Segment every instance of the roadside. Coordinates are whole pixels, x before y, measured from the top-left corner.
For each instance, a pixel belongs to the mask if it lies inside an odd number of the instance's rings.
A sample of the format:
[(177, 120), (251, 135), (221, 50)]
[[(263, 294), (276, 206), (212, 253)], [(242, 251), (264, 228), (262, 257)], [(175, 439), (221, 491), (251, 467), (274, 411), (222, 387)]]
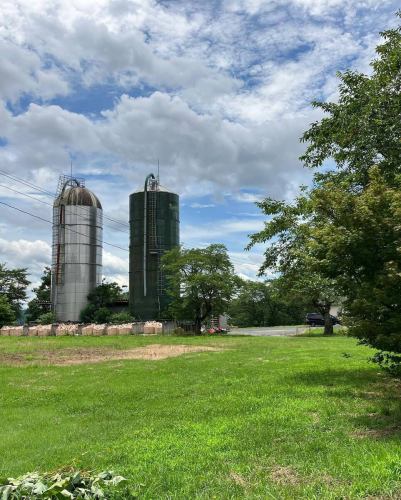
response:
[[(258, 327), (232, 328), (228, 335), (238, 335), (261, 336), (291, 336), (303, 334), (320, 327), (311, 327), (304, 325), (293, 325), (291, 326), (285, 326), (263, 327)], [(340, 325), (335, 325), (336, 330)]]

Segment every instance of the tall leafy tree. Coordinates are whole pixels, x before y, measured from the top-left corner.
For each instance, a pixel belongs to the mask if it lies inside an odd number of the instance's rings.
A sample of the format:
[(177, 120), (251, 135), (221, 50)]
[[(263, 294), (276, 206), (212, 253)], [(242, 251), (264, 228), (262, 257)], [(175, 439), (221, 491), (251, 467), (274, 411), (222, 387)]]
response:
[(401, 247), (400, 232), (401, 132), (401, 28), (397, 28), (382, 33), (384, 43), (377, 48), (377, 57), (372, 63), (372, 73), (368, 75), (350, 71), (340, 74), (339, 98), (337, 103), (314, 102), (314, 106), (321, 108), (325, 113), (324, 117), (312, 125), (301, 139), (309, 143), (302, 159), (307, 167), (316, 168), (325, 166), (327, 160), (335, 160), (335, 170), (321, 170), (315, 173), (313, 187), (304, 191), (292, 205), (267, 199), (259, 206), (271, 218), (262, 232), (252, 238), (251, 243), (269, 242), (264, 268), (271, 266), (282, 273), (282, 277), (293, 291), (312, 293), (326, 309), (337, 293), (343, 300), (345, 313), (351, 332), (365, 343), (381, 350), (376, 360), (393, 367), (400, 362), (401, 344)]
[(163, 266), (168, 277), (168, 292), (172, 299), (170, 310), (175, 318), (194, 320), (196, 332), (200, 333), (203, 322), (211, 317), (226, 312), (230, 301), (239, 283), (225, 246), (220, 244), (213, 244), (203, 249), (186, 249), (178, 247), (171, 250), (163, 256)]
[(265, 224), (264, 229), (250, 236), (249, 250), (254, 244), (267, 243), (264, 262), (260, 269), (261, 276), (268, 270), (276, 272), (280, 277), (280, 288), (286, 291), (289, 300), (296, 300), (309, 303), (324, 317), (324, 333), (329, 335), (333, 333), (333, 326), (330, 311), (332, 305), (339, 302), (340, 296), (338, 284), (335, 276), (331, 276), (329, 270), (332, 264), (325, 259), (326, 243), (318, 236), (325, 227), (325, 217), (316, 213), (316, 199), (306, 192), (298, 197), (293, 204), (273, 200), (268, 198), (257, 204), (269, 219)]
[(4, 295), (0, 294), (0, 327), (12, 324), (16, 319), (16, 315), (6, 295)]
[(302, 139), (308, 142), (307, 150), (302, 158), (306, 166), (314, 168), (322, 166), (327, 159), (335, 160), (336, 170), (316, 173), (313, 195), (318, 200), (318, 211), (327, 218), (326, 231), (320, 231), (326, 246), (326, 260), (332, 262), (331, 275), (335, 275), (342, 288), (345, 299), (345, 310), (351, 333), (367, 344), (380, 350), (376, 360), (395, 371), (400, 371), (401, 354), (401, 249), (400, 231), (401, 145), (401, 26), (382, 32), (383, 43), (377, 47), (377, 57), (371, 64), (373, 72), (369, 75), (348, 71), (340, 75), (339, 98), (337, 103), (313, 103), (325, 112), (325, 117), (311, 126)]
[(0, 263), (0, 295), (4, 295), (7, 299), (17, 317), (21, 314), (22, 304), (26, 299), (27, 297), (27, 288), (31, 282), (27, 278), (27, 268), (22, 268), (8, 269), (5, 263)]
[[(393, 183), (397, 175), (401, 173), (401, 144), (400, 137), (401, 97), (401, 27), (381, 32), (384, 43), (376, 47), (377, 57), (371, 64), (373, 74), (367, 75), (349, 70), (338, 75), (340, 80), (338, 102), (322, 102), (316, 101), (312, 104), (325, 112), (324, 118), (312, 124), (309, 130), (304, 133), (302, 140), (308, 143), (307, 150), (301, 158), (308, 167), (321, 167), (327, 159), (334, 159), (338, 172), (320, 173), (315, 178), (317, 182), (335, 178), (336, 182), (340, 179), (346, 179), (356, 192), (369, 183), (369, 169), (373, 166), (378, 167), (386, 182)], [(396, 16), (401, 19), (401, 10)]]
[(51, 267), (46, 266), (41, 277), (41, 281), (39, 286), (33, 289), (35, 295), (33, 299), (28, 302), (27, 317), (29, 321), (35, 321), (41, 316), (49, 312), (49, 306), (51, 298)]

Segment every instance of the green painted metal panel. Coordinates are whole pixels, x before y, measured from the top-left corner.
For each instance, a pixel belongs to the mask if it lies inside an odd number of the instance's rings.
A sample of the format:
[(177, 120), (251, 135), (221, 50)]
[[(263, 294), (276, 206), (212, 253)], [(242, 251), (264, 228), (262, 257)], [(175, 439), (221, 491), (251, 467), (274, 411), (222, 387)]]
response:
[[(130, 302), (130, 309), (136, 319), (147, 320), (160, 318), (168, 306), (169, 300), (165, 290), (165, 281), (160, 268), (160, 259), (163, 253), (179, 245), (179, 195), (164, 191), (147, 191), (146, 230), (146, 245), (144, 245), (145, 222), (145, 193), (141, 191), (130, 195), (130, 264), (129, 268)], [(146, 279), (146, 296), (144, 288), (144, 279)], [(146, 258), (144, 262), (144, 252), (146, 252)]]

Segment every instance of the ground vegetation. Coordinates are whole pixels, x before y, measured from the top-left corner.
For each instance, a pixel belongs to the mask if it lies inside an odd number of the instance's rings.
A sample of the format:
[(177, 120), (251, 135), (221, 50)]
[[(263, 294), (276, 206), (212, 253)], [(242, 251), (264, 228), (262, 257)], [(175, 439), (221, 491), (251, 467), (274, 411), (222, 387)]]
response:
[[(40, 472), (68, 468), (97, 471), (112, 470), (124, 476), (140, 498), (350, 498), (396, 498), (401, 488), (400, 459), (401, 413), (398, 399), (399, 383), (366, 362), (371, 350), (347, 336), (265, 338), (233, 337), (69, 337), (0, 337), (0, 413), (2, 436), (0, 443), (0, 477), (16, 477), (34, 469)], [(172, 355), (177, 347), (185, 345), (190, 349), (180, 355), (162, 358), (124, 359), (124, 353), (143, 348), (154, 349), (155, 344), (171, 348)], [(81, 351), (103, 356), (101, 363), (84, 362), (71, 366), (46, 361), (78, 357)]]

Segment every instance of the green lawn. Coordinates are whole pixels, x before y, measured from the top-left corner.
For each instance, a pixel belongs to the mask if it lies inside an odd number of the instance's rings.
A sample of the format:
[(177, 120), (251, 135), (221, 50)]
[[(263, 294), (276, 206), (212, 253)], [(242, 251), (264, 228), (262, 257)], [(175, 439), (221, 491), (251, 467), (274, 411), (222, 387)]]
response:
[[(96, 470), (111, 469), (127, 477), (141, 498), (359, 498), (367, 497), (398, 498), (401, 493), (401, 438), (400, 384), (384, 375), (376, 366), (366, 361), (373, 352), (356, 345), (355, 340), (340, 336), (329, 338), (320, 337), (278, 338), (234, 337), (204, 338), (133, 337), (23, 338), (0, 337), (0, 475), (15, 475), (34, 470), (45, 471), (67, 466)], [(218, 345), (224, 349), (218, 352), (193, 353), (158, 361), (117, 361), (71, 366), (40, 365), (35, 361), (40, 352), (73, 347), (113, 347), (119, 349), (131, 348), (156, 343)], [(16, 355), (26, 357), (28, 364), (13, 364)]]

